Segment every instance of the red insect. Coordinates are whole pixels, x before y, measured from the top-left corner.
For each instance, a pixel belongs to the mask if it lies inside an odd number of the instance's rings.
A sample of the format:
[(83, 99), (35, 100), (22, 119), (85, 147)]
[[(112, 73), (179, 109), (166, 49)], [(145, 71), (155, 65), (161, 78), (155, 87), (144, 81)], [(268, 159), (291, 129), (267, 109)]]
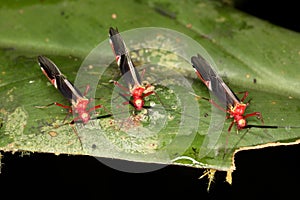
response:
[[(141, 78), (134, 65), (129, 55), (129, 53), (125, 44), (117, 29), (111, 28), (109, 30), (110, 42), (111, 46), (116, 58), (117, 63), (124, 78), (128, 86), (128, 89), (115, 81), (114, 83), (124, 90), (129, 92), (132, 98), (133, 99), (128, 102), (136, 108), (136, 110), (141, 110), (144, 106), (144, 98), (152, 94), (155, 94), (154, 88), (155, 87), (148, 83), (142, 83)], [(126, 99), (124, 95), (120, 94), (124, 98)]]
[[(89, 104), (92, 99), (85, 98), (85, 96), (89, 89), (88, 85), (84, 94), (84, 95), (62, 74), (58, 68), (52, 61), (47, 58), (43, 56), (38, 56), (38, 62), (40, 66), (42, 71), (46, 76), (52, 84), (57, 89), (61, 92), (63, 96), (69, 100), (72, 106), (64, 105), (56, 102), (42, 107), (47, 107), (52, 105), (56, 105), (69, 110), (69, 114), (74, 113), (78, 115), (71, 122), (71, 124), (75, 123), (80, 121), (85, 124), (91, 119), (90, 113), (94, 111), (103, 107), (102, 105), (97, 105), (89, 109)], [(102, 116), (98, 117), (102, 119)], [(106, 115), (109, 116), (111, 115)]]
[[(192, 56), (191, 60), (193, 67), (197, 75), (201, 80), (213, 94), (217, 97), (219, 101), (222, 105), (227, 107), (227, 110), (217, 104), (213, 101), (209, 99), (204, 98), (214, 105), (218, 108), (224, 111), (228, 114), (227, 118), (233, 118), (232, 122), (227, 131), (230, 132), (233, 125), (236, 124), (237, 130), (253, 127), (259, 127), (254, 125), (247, 125), (246, 119), (250, 117), (256, 116), (257, 118), (261, 120), (262, 124), (264, 123), (261, 112), (254, 112), (249, 114), (245, 114), (245, 111), (250, 102), (244, 103), (243, 102), (248, 95), (248, 92), (244, 92), (244, 95), (241, 100), (237, 97), (234, 93), (224, 82), (217, 74), (206, 60), (198, 54), (197, 56)], [(268, 126), (269, 128), (273, 128), (273, 126)], [(263, 127), (268, 127), (266, 126), (260, 126)]]

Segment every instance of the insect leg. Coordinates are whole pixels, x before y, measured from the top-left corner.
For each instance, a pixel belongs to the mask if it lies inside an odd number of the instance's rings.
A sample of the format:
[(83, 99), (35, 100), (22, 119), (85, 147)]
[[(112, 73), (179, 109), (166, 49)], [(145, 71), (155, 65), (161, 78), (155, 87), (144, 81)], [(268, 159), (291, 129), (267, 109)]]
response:
[(91, 86), (87, 85), (83, 95), (86, 96), (86, 95), (90, 89), (90, 87)]
[(263, 118), (261, 113), (259, 112), (252, 112), (254, 113), (247, 114), (243, 117), (246, 118), (250, 117), (255, 116), (259, 119), (261, 120), (262, 124), (264, 124)]
[(69, 110), (70, 114), (72, 111), (72, 107), (71, 106), (67, 106), (59, 103), (57, 102), (56, 102), (43, 106), (34, 106), (37, 108), (46, 108), (51, 106), (54, 105), (64, 108)]
[(241, 99), (242, 102), (246, 99), (249, 93), (247, 92), (249, 91), (244, 91), (242, 92), (237, 92), (240, 94), (244, 94), (244, 95)]
[(120, 88), (125, 91), (129, 91), (130, 90), (118, 82), (117, 81), (113, 81), (114, 84)]

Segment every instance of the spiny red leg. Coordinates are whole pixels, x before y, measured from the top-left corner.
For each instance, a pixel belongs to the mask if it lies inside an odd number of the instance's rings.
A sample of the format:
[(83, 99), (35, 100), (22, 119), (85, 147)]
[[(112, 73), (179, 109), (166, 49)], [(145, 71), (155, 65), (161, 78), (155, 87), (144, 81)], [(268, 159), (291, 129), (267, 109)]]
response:
[(72, 107), (70, 106), (68, 106), (55, 102), (52, 104), (48, 104), (50, 105), (54, 105), (67, 109), (69, 109), (69, 112), (72, 113)]
[(209, 101), (209, 103), (210, 103), (216, 107), (220, 110), (224, 112), (227, 112), (224, 108), (219, 105), (211, 99), (210, 99), (203, 97), (202, 96), (203, 99)]
[(97, 105), (93, 107), (88, 110), (88, 112), (91, 112), (95, 110), (99, 109), (103, 107), (104, 109), (106, 108), (101, 105)]
[(241, 99), (242, 102), (246, 99), (249, 93), (247, 92), (249, 91), (244, 91), (242, 92), (238, 92), (238, 94), (244, 94), (244, 95)]
[(153, 91), (149, 92), (143, 95), (143, 98), (148, 96), (154, 93), (156, 94), (154, 95), (158, 95)]
[(71, 106), (67, 106), (59, 103), (57, 102), (56, 102), (43, 106), (36, 106), (34, 107), (41, 108), (46, 108), (51, 106), (54, 105), (67, 109), (72, 110), (72, 107)]
[[(211, 99), (205, 97), (201, 97), (199, 98), (203, 99), (207, 101), (216, 107), (220, 110), (224, 112), (227, 112), (224, 108), (219, 105)], [(231, 117), (226, 117), (229, 118)]]
[(262, 124), (264, 124), (263, 118), (261, 113), (259, 112), (252, 112), (254, 113), (246, 114), (244, 117), (245, 119), (249, 117), (255, 116), (259, 119), (261, 120)]
[(63, 121), (65, 121), (73, 111), (71, 106), (67, 106), (59, 103), (58, 102), (54, 102), (54, 103), (49, 104), (45, 106), (37, 106), (35, 107), (42, 108), (46, 108), (50, 106), (55, 105), (61, 107), (65, 109), (68, 109), (68, 113), (64, 119)]
[(95, 106), (94, 107), (89, 109), (88, 111), (89, 113), (95, 110), (103, 108), (108, 114), (110, 112), (107, 108), (102, 105), (97, 105)]
[(69, 109), (68, 112), (68, 113), (64, 119), (63, 121), (65, 122), (65, 121), (73, 111), (71, 106), (67, 106), (56, 102), (54, 104), (57, 106), (67, 109)]
[(142, 73), (141, 74), (141, 78), (143, 81), (143, 79), (146, 69), (143, 69)]
[(98, 104), (100, 105), (97, 105), (89, 109), (88, 112), (89, 113), (95, 110), (103, 108), (107, 113), (111, 113), (110, 112), (105, 106)]
[(86, 96), (86, 95), (90, 89), (90, 87), (91, 86), (87, 85), (85, 91), (83, 95)]
[(131, 103), (128, 101), (122, 103), (123, 105), (127, 105)]
[(125, 91), (129, 91), (130, 90), (118, 82), (116, 81), (114, 81), (114, 84), (120, 88)]

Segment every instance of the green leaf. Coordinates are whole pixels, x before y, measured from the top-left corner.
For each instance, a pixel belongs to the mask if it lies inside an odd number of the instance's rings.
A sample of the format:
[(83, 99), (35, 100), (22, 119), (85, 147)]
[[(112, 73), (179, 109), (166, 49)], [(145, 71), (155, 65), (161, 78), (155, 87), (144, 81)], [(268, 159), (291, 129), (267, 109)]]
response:
[[(10, 1), (1, 4), (0, 18), (8, 20), (0, 20), (0, 64), (1, 68), (0, 79), (0, 149), (6, 151), (50, 152), (58, 154), (81, 154), (151, 163), (174, 164), (203, 168), (211, 168), (223, 171), (231, 171), (235, 169), (233, 155), (240, 150), (298, 143), (300, 135), (299, 123), (300, 73), (300, 35), (244, 14), (216, 2), (204, 1), (145, 1), (141, 0), (123, 1), (90, 1), (83, 2), (69, 1), (42, 2), (28, 1), (24, 2)], [(124, 116), (132, 121), (124, 123), (131, 128), (143, 130), (130, 136), (121, 122), (112, 118), (98, 119), (85, 126), (78, 124), (74, 128), (63, 122), (67, 111), (56, 106), (40, 109), (35, 107), (57, 102), (68, 105), (68, 103), (40, 71), (36, 58), (39, 54), (46, 55), (53, 60), (70, 81), (77, 83), (80, 78), (76, 71), (85, 72), (90, 76), (97, 77), (98, 83), (92, 89), (100, 100), (96, 99), (95, 104), (102, 104), (108, 109), (116, 109), (111, 104), (111, 96), (116, 94), (113, 85), (108, 83), (110, 79), (120, 79), (119, 74), (110, 49), (101, 56), (111, 62), (100, 77), (99, 71), (88, 71), (93, 65), (83, 65), (88, 63), (87, 58), (92, 55), (91, 51), (100, 43), (104, 48), (108, 48), (108, 30), (109, 26), (118, 27), (120, 32), (141, 27), (164, 27), (180, 32), (194, 40), (204, 48), (215, 62), (214, 67), (234, 92), (248, 91), (251, 102), (245, 113), (261, 112), (266, 125), (283, 126), (276, 129), (265, 129), (253, 128), (236, 132), (234, 126), (228, 134), (231, 119), (225, 120), (225, 113), (220, 112), (206, 101), (202, 99), (198, 99), (187, 91), (181, 91), (174, 74), (182, 73), (197, 95), (210, 98), (207, 89), (195, 75), (189, 62), (171, 52), (155, 50), (149, 52), (131, 51), (135, 62), (141, 65), (148, 60), (167, 66), (160, 69), (156, 68), (152, 74), (166, 74), (166, 85), (162, 81), (156, 85), (157, 93), (166, 108), (166, 113), (161, 109), (154, 110), (155, 114), (139, 112), (135, 117)], [(154, 122), (163, 127), (159, 134), (153, 134), (149, 129), (155, 129)], [(146, 102), (160, 103), (155, 96), (151, 94)], [(171, 86), (184, 93), (177, 96), (167, 86)], [(247, 120), (249, 124), (260, 124), (259, 120), (254, 117)], [(161, 115), (170, 117), (164, 121), (152, 117)], [(177, 134), (182, 122), (188, 128), (180, 130), (182, 134)], [(83, 92), (86, 84), (79, 82), (79, 87)], [(195, 117), (188, 114), (198, 107), (200, 111), (195, 111)], [(188, 97), (187, 104), (182, 104), (182, 97)], [(74, 133), (74, 129), (84, 143), (82, 148), (78, 136)], [(106, 114), (105, 110), (101, 108), (99, 115)], [(175, 65), (182, 66), (178, 71), (174, 70)], [(169, 38), (163, 38), (162, 42), (167, 43)], [(184, 115), (184, 108), (189, 111)], [(170, 43), (176, 43), (173, 38)], [(84, 80), (89, 82), (90, 77)], [(124, 106), (127, 110), (132, 108)], [(65, 122), (71, 121), (69, 117)]]

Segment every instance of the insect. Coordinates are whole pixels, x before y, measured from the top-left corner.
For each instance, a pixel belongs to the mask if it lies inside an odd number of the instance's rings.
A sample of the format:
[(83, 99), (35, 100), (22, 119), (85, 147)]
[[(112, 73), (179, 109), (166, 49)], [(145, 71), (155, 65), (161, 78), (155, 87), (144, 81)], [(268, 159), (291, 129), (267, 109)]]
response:
[[(56, 105), (66, 109), (68, 109), (68, 115), (73, 113), (78, 115), (72, 120), (70, 124), (81, 122), (85, 124), (91, 119), (90, 113), (94, 111), (103, 107), (102, 105), (97, 105), (89, 109), (89, 104), (92, 99), (85, 98), (85, 96), (89, 89), (88, 85), (83, 95), (63, 74), (62, 74), (57, 66), (49, 59), (44, 56), (38, 56), (38, 62), (42, 71), (49, 80), (54, 87), (59, 90), (64, 97), (69, 100), (72, 105), (70, 106), (64, 105), (57, 102), (52, 103), (46, 106), (41, 107), (47, 107), (52, 105)], [(98, 117), (101, 118), (102, 116)]]
[(228, 128), (228, 132), (230, 132), (234, 124), (236, 124), (237, 130), (253, 127), (258, 127), (255, 125), (247, 125), (246, 119), (250, 117), (256, 117), (261, 120), (261, 123), (264, 124), (263, 118), (261, 112), (256, 112), (245, 114), (245, 111), (250, 102), (245, 103), (243, 102), (248, 95), (248, 91), (244, 92), (244, 96), (240, 100), (228, 86), (224, 82), (217, 74), (210, 65), (203, 57), (198, 54), (198, 55), (191, 58), (192, 65), (194, 69), (196, 74), (200, 79), (207, 87), (217, 98), (221, 104), (227, 108), (227, 110), (221, 106), (217, 104), (212, 100), (204, 98), (221, 110), (228, 113), (227, 118), (233, 118), (233, 120)]
[[(122, 89), (129, 92), (132, 99), (128, 102), (133, 105), (136, 110), (140, 110), (145, 107), (144, 98), (152, 94), (156, 94), (154, 90), (154, 86), (145, 81), (143, 82), (131, 59), (127, 48), (122, 38), (117, 29), (111, 27), (109, 30), (110, 43), (116, 59), (117, 65), (118, 65), (128, 87), (127, 88), (118, 83), (119, 82), (114, 81), (115, 85), (119, 86)], [(127, 99), (123, 94), (119, 94), (124, 98)]]

